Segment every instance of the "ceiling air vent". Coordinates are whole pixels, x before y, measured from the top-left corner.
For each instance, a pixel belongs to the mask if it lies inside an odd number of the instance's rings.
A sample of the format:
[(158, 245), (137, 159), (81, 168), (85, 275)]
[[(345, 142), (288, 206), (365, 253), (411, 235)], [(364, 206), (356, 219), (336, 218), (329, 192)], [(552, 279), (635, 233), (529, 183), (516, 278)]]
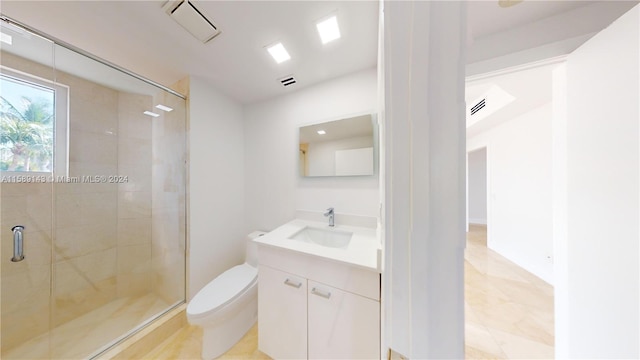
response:
[(170, 1), (165, 5), (165, 9), (171, 18), (175, 20), (179, 24), (186, 30), (203, 43), (207, 43), (222, 32), (213, 24), (213, 22), (205, 17), (202, 12), (195, 7), (189, 0), (179, 2), (175, 1)]
[(295, 78), (291, 75), (289, 76), (287, 76), (281, 79), (279, 79), (280, 83), (285, 87), (287, 87), (296, 83), (297, 82)]
[(485, 103), (486, 99), (482, 99), (482, 100), (472, 107), (470, 111), (470, 114), (473, 115), (483, 108), (485, 107)]

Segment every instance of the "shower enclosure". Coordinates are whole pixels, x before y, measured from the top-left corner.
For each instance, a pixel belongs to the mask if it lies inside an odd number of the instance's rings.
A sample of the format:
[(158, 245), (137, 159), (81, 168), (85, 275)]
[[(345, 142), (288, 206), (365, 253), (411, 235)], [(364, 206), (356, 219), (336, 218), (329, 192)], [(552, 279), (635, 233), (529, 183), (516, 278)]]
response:
[(185, 293), (186, 106), (184, 96), (101, 61), (2, 16), (0, 32), (0, 171), (1, 359), (76, 359), (92, 357), (184, 301)]

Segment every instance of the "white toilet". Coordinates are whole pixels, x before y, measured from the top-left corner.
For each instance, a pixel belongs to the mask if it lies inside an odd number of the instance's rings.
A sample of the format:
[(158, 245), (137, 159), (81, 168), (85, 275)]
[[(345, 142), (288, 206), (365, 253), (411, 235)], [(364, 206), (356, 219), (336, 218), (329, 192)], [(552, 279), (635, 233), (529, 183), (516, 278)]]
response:
[(194, 296), (187, 306), (187, 318), (189, 323), (203, 328), (203, 341), (202, 358), (208, 360), (216, 358), (231, 348), (254, 325), (257, 320), (257, 246), (252, 240), (265, 234), (263, 232), (255, 231), (248, 235), (246, 250), (246, 262), (229, 269), (211, 281)]

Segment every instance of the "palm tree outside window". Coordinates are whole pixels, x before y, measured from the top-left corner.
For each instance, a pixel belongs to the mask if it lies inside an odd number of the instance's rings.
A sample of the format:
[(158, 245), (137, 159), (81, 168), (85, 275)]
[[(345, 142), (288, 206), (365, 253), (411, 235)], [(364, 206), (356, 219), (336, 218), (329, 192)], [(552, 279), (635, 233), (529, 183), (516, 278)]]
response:
[(0, 172), (16, 174), (20, 173), (33, 174), (42, 173), (54, 175), (68, 175), (67, 166), (67, 100), (68, 88), (36, 77), (3, 67), (0, 76)]

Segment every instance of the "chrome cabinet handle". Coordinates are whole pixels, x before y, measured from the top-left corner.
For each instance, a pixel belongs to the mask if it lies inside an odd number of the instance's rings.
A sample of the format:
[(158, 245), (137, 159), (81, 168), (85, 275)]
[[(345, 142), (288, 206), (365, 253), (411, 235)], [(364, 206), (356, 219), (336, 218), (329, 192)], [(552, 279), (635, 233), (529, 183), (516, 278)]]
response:
[(24, 260), (23, 247), (23, 231), (25, 227), (21, 225), (17, 225), (12, 228), (13, 236), (14, 249), (13, 250), (13, 256), (11, 259), (12, 262), (18, 262)]
[(297, 282), (293, 281), (288, 278), (284, 281), (284, 284), (297, 288), (300, 288), (302, 284), (301, 282)]
[(326, 292), (318, 290), (317, 288), (313, 288), (311, 291), (312, 294), (328, 299), (331, 297), (331, 293), (330, 292)]

